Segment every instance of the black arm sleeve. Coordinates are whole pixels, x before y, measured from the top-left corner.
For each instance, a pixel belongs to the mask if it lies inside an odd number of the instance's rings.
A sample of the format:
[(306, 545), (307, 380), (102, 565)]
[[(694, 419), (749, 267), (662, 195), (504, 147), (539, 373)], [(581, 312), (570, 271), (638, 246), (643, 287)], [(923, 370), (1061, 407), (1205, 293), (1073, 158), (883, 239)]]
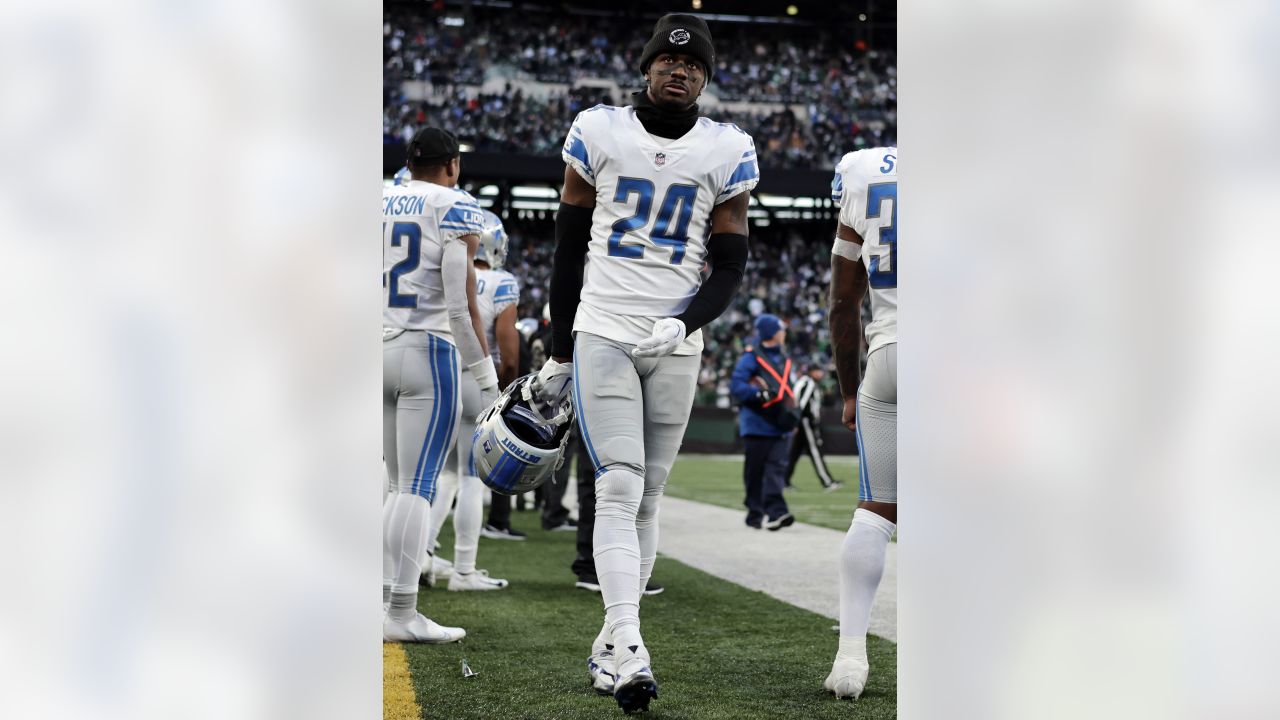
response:
[(559, 357), (572, 357), (574, 343), (572, 329), (582, 290), (584, 261), (588, 248), (594, 208), (587, 208), (561, 203), (556, 217), (555, 226), (556, 243), (550, 285), (550, 306), (552, 345), (552, 355)]
[(728, 308), (740, 285), (749, 253), (746, 235), (730, 233), (715, 233), (709, 238), (707, 246), (711, 259), (712, 270), (710, 276), (704, 281), (687, 308), (677, 319), (682, 321), (686, 328), (686, 334), (691, 334), (718, 317)]

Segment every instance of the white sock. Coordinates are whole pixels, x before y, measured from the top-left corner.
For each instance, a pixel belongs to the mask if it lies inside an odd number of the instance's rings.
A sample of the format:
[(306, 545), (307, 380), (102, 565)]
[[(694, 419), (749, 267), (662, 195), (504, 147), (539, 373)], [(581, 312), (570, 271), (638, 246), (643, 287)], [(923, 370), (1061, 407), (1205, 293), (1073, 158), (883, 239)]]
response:
[(601, 629), (592, 645), (592, 653), (595, 654), (603, 650), (613, 651), (614, 647), (607, 619), (603, 624)]
[(836, 660), (857, 660), (866, 661), (866, 635), (858, 637), (840, 637)]
[(459, 481), (456, 473), (447, 470), (440, 473), (437, 480), (437, 491), (435, 500), (432, 504), (429, 533), (426, 540), (422, 565), (426, 568), (427, 556), (434, 555), (434, 550), (440, 531), (452, 508), (454, 497), (459, 487)]
[(483, 499), (486, 489), (481, 480), (475, 476), (462, 476), (457, 505), (454, 515), (455, 543), (454, 552), (454, 571), (465, 574), (475, 570), (479, 538), (483, 515)]
[(640, 562), (639, 591), (643, 592), (652, 574), (657, 552), (659, 539), (659, 500), (661, 496), (661, 488), (655, 493), (646, 492), (642, 498), (637, 516), (636, 525)]
[[(857, 509), (842, 546), (840, 573), (840, 623), (841, 653), (845, 650), (846, 639), (853, 643), (861, 643), (861, 656), (865, 659), (865, 637), (869, 627), (871, 607), (884, 570), (886, 549), (896, 527), (894, 523), (866, 509)], [(850, 650), (857, 650), (857, 646), (850, 646)]]
[(394, 555), (390, 552), (386, 542), (388, 535), (394, 502), (397, 493), (391, 493), (385, 497), (383, 512), (384, 546), (383, 577), (383, 601), (388, 603), (390, 595), (390, 588), (395, 574)]
[(644, 485), (644, 477), (626, 469), (610, 469), (596, 479), (597, 501), (593, 540), (595, 564), (606, 612), (606, 619), (616, 647), (625, 647), (640, 644), (639, 625), (639, 606), (640, 550), (636, 521)]
[(391, 566), (392, 574), (384, 579), (384, 585), (389, 585), (392, 606), (388, 615), (396, 620), (408, 620), (414, 617), (423, 550), (428, 535), (431, 509), (431, 503), (417, 494), (400, 491), (393, 499), (393, 505), (384, 536), (384, 568)]

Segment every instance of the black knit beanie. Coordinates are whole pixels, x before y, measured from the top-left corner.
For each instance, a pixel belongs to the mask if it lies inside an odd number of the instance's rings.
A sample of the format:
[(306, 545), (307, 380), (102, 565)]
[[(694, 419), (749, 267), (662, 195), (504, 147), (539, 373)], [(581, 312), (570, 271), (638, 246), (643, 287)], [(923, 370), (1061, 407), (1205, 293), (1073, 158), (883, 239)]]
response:
[(659, 19), (655, 26), (653, 35), (644, 48), (640, 64), (641, 73), (645, 73), (656, 56), (664, 53), (681, 54), (692, 56), (704, 65), (705, 74), (710, 77), (714, 64), (714, 49), (709, 28), (704, 20), (695, 16), (683, 14), (668, 14)]

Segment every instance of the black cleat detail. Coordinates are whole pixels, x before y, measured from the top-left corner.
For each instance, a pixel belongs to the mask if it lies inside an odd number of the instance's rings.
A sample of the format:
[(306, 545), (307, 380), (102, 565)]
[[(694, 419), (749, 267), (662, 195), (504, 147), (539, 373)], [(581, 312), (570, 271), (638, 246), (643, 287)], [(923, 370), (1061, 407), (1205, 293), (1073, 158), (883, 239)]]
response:
[(633, 653), (637, 652), (639, 646), (637, 645), (630, 645), (632, 646), (628, 646), (629, 651)]
[(614, 698), (624, 713), (629, 715), (635, 713), (648, 711), (650, 701), (658, 698), (657, 683), (651, 678), (641, 678), (636, 682), (624, 687), (615, 689)]
[(614, 649), (614, 645), (606, 643), (605, 647), (606, 647), (607, 650), (611, 651)]

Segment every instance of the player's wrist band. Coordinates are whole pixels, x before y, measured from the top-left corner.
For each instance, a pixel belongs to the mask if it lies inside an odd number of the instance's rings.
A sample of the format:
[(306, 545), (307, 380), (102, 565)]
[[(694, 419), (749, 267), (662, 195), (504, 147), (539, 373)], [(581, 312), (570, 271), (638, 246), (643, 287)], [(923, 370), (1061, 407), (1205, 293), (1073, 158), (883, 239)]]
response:
[(837, 236), (834, 241), (832, 250), (832, 254), (842, 257), (852, 262), (858, 262), (860, 259), (861, 245), (844, 239)]

